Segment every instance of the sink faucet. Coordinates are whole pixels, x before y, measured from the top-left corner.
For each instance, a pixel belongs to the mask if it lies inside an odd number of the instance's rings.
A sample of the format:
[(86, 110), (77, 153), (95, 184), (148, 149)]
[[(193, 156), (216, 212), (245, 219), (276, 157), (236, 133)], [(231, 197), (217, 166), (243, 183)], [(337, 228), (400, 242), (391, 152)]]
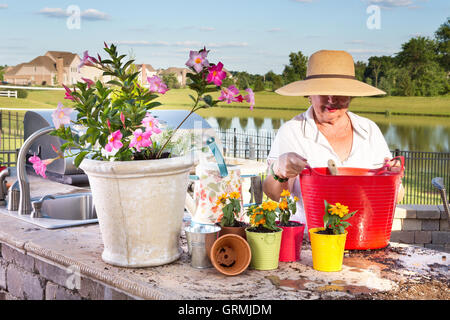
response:
[(35, 132), (29, 136), (22, 146), (19, 152), (17, 160), (17, 180), (19, 183), (20, 196), (19, 200), (18, 213), (20, 215), (28, 215), (31, 213), (32, 209), (30, 193), (30, 187), (27, 175), (25, 166), (26, 162), (26, 156), (30, 147), (36, 139), (44, 135), (49, 133), (55, 129), (54, 127), (45, 127)]
[(55, 199), (55, 197), (51, 195), (46, 195), (40, 199), (36, 201), (32, 202), (32, 205), (33, 209), (31, 213), (31, 218), (41, 218), (43, 217), (41, 209), (44, 201), (50, 199)]

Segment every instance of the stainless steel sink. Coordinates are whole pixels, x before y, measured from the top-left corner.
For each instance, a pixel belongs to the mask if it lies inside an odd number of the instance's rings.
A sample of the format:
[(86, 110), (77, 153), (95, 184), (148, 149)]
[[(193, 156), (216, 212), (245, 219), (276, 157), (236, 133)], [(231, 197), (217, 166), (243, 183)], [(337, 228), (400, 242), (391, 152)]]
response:
[[(68, 220), (85, 220), (96, 219), (97, 217), (94, 205), (93, 206), (92, 196), (89, 192), (88, 193), (80, 194), (58, 195), (53, 197), (56, 199), (48, 199), (43, 202), (41, 210), (44, 218)], [(31, 201), (39, 200), (39, 198), (32, 198)]]
[[(0, 208), (0, 212), (27, 222), (49, 229), (63, 228), (88, 224), (97, 223), (98, 221), (91, 193), (75, 193), (77, 194), (57, 195), (53, 195), (54, 199), (48, 199), (43, 201), (41, 210), (42, 214), (42, 218), (34, 218), (29, 215), (19, 215), (17, 211), (9, 211), (5, 208)], [(40, 200), (40, 198), (31, 198), (31, 202)]]

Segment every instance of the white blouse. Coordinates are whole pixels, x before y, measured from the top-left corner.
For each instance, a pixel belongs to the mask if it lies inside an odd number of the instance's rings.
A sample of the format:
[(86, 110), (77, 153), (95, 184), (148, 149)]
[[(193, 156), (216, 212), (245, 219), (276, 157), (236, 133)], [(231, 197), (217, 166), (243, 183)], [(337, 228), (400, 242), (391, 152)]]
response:
[[(274, 140), (269, 154), (267, 160), (268, 165), (284, 153), (294, 152), (305, 158), (311, 167), (327, 167), (328, 160), (332, 158), (338, 167), (370, 168), (368, 169), (380, 168), (385, 158), (392, 158), (392, 155), (385, 140), (383, 135), (377, 125), (371, 120), (357, 115), (351, 112), (348, 112), (353, 128), (353, 142), (351, 151), (349, 156), (345, 161), (341, 161), (325, 137), (318, 129), (313, 116), (313, 109), (311, 105), (308, 110), (285, 123), (281, 126)], [(306, 219), (303, 207), (299, 179), (289, 179), (289, 188), (292, 196), (296, 196), (300, 199), (297, 203), (297, 212), (291, 219), (306, 224)]]

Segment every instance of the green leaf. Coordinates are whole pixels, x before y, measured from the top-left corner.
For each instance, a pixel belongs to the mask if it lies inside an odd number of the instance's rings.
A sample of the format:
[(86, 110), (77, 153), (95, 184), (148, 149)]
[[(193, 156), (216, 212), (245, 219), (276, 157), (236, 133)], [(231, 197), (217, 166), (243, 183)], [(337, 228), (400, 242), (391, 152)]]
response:
[(74, 161), (74, 165), (78, 168), (81, 162), (89, 152), (87, 151), (82, 151), (84, 152), (80, 152), (75, 158)]

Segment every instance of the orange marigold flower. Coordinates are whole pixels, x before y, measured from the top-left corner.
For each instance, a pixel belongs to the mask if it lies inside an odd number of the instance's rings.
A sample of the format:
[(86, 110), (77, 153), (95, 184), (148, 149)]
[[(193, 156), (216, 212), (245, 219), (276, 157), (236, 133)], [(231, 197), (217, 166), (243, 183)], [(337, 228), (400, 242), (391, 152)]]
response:
[(289, 191), (287, 190), (283, 190), (281, 194), (281, 197), (286, 197), (291, 195)]
[(240, 197), (240, 193), (238, 192), (231, 192), (230, 195), (230, 199), (239, 199)]
[(286, 210), (288, 207), (288, 202), (285, 200), (283, 200), (283, 201), (279, 203), (278, 208), (280, 208), (282, 210)]
[(276, 209), (278, 205), (276, 202), (272, 201), (267, 201), (262, 204), (262, 208), (263, 210), (272, 211), (276, 210)]

